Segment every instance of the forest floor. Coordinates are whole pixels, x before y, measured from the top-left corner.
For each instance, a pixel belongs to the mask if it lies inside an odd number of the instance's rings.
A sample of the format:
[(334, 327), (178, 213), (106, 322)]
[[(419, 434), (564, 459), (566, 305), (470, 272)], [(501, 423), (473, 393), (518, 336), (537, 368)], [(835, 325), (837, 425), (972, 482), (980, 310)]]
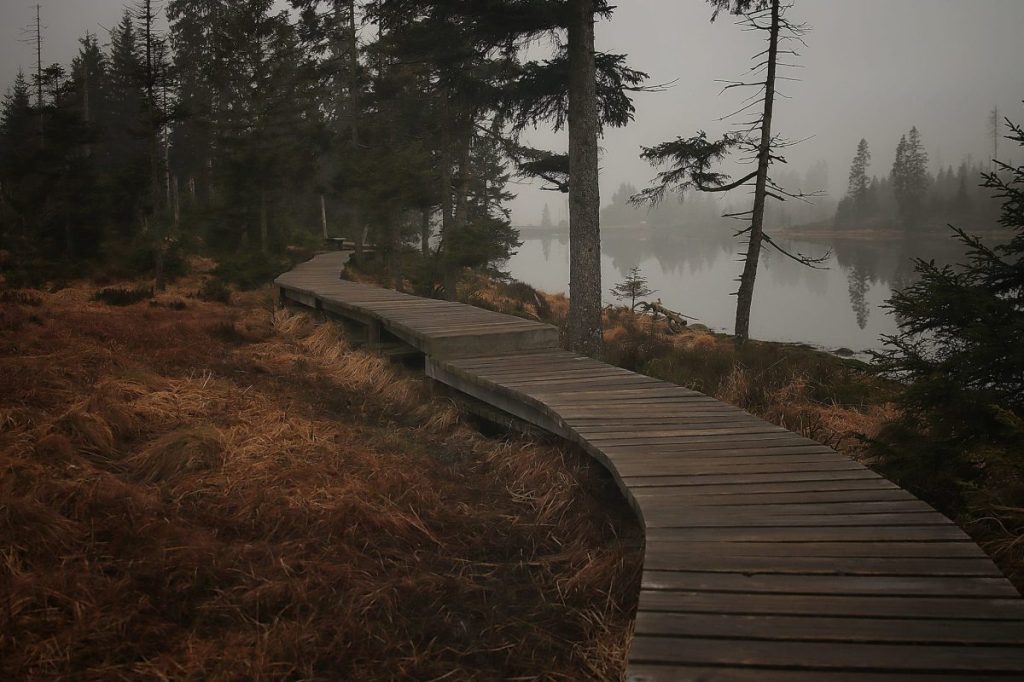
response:
[(0, 679), (499, 679), (617, 679), (621, 677), (639, 583), (642, 533), (605, 472), (574, 451), (511, 437), (490, 438), (476, 431), (417, 375), (352, 347), (334, 325), (275, 308), (271, 288), (232, 294), (230, 303), (199, 300), (204, 274), (178, 281), (165, 293), (133, 303), (131, 291), (103, 295), (118, 306), (94, 300), (98, 286), (83, 281), (55, 291), (0, 290), (0, 613)]

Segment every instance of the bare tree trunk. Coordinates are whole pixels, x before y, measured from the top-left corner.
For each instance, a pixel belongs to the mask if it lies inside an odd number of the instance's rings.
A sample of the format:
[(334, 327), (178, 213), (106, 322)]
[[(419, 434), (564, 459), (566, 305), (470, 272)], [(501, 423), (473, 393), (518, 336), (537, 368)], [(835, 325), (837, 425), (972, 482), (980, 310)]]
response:
[(325, 197), (322, 192), (319, 196), (322, 232), (325, 241), (329, 239), (325, 201)]
[(35, 42), (36, 46), (37, 68), (36, 74), (37, 84), (37, 106), (39, 137), (39, 143), (40, 147), (45, 147), (45, 131), (43, 97), (43, 76), (41, 64), (41, 52), (42, 34), (40, 12), (40, 5), (36, 4)]
[(269, 250), (269, 231), (268, 210), (266, 196), (266, 190), (261, 190), (260, 197), (260, 205), (259, 209), (260, 213), (259, 219), (260, 223), (260, 248), (262, 253), (266, 254)]
[(598, 179), (598, 128), (594, 47), (594, 0), (571, 0), (568, 33), (569, 84), (569, 156), (570, 176), (569, 189), (570, 235), (570, 304), (568, 324), (569, 349), (587, 355), (598, 355), (602, 349), (600, 231), (599, 217), (600, 197)]
[(446, 298), (450, 300), (456, 300), (457, 279), (454, 274), (453, 268), (449, 265), (449, 253), (454, 241), (453, 229), (454, 215), (452, 198), (453, 194), (453, 167), (454, 163), (452, 149), (452, 128), (454, 124), (451, 117), (447, 89), (441, 93), (444, 99), (443, 108), (443, 123), (440, 142), (441, 160), (441, 205), (442, 219), (441, 230), (443, 285)]
[(401, 291), (403, 287), (402, 266), (401, 262), (402, 258), (401, 217), (394, 212), (389, 215), (388, 224), (388, 240), (389, 244), (388, 265), (388, 269), (392, 282), (392, 288), (397, 291)]
[[(358, 122), (359, 118), (359, 92), (357, 79), (359, 62), (357, 29), (356, 22), (356, 0), (348, 0), (348, 59), (347, 63), (348, 71), (348, 117), (350, 141), (350, 147), (354, 154), (358, 151), (359, 144)], [(350, 209), (351, 227), (353, 234), (356, 261), (360, 261), (364, 253), (364, 243), (366, 235), (366, 229), (363, 223), (360, 207), (353, 204)]]
[(348, 63), (349, 69), (349, 115), (351, 142), (354, 148), (359, 144), (358, 124), (358, 109), (359, 103), (357, 78), (358, 74), (358, 42), (356, 24), (356, 5), (355, 0), (349, 0), (348, 7), (348, 17), (349, 21), (348, 34), (349, 41), (348, 52), (349, 59)]
[(364, 245), (365, 233), (362, 222), (361, 212), (358, 206), (353, 206), (349, 209), (351, 221), (351, 226), (354, 243), (354, 250), (357, 262), (361, 260), (364, 252)]
[[(450, 255), (460, 235), (465, 234), (468, 218), (469, 208), (470, 150), (473, 134), (472, 116), (468, 116), (463, 129), (459, 131), (456, 145), (458, 180), (454, 184), (454, 205), (450, 231), (445, 243)], [(459, 277), (463, 268), (455, 258), (446, 258), (444, 267), (445, 287), (449, 300), (455, 300), (457, 296), (457, 289)]]
[(780, 0), (771, 0), (771, 21), (764, 98), (764, 107), (761, 122), (761, 135), (758, 152), (758, 167), (748, 246), (737, 296), (737, 306), (735, 328), (736, 341), (741, 344), (749, 338), (750, 314), (759, 257), (763, 239), (763, 222), (767, 190), (768, 171), (771, 159), (771, 128), (773, 111), (780, 25)]
[(180, 216), (181, 218), (180, 203), (179, 180), (178, 175), (174, 175), (172, 182), (173, 210), (172, 221), (172, 230), (177, 231), (180, 226)]
[(421, 215), (421, 252), (423, 257), (426, 258), (430, 256), (430, 245), (429, 243), (432, 231), (431, 220), (431, 213), (430, 209), (423, 209)]
[[(165, 259), (162, 229), (158, 227), (154, 229), (154, 239), (156, 243), (156, 248), (154, 268), (154, 290), (158, 292), (166, 290)], [(147, 217), (143, 215), (143, 226), (144, 232), (148, 230), (149, 221)]]

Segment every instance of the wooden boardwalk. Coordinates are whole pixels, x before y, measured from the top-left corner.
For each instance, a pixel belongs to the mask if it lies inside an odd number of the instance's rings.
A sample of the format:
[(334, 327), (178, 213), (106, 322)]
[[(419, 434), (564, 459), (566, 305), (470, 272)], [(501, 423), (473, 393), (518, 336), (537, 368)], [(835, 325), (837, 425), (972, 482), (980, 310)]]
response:
[(387, 333), (425, 353), (427, 375), (464, 393), (576, 443), (607, 467), (645, 526), (644, 568), (635, 635), (629, 655), (628, 680), (787, 681), (1024, 679), (1024, 600), (982, 551), (957, 526), (923, 502), (859, 464), (823, 446), (704, 395), (559, 349), (554, 327), (454, 303), (425, 299), (338, 279), (347, 254), (335, 253), (317, 257), (276, 280), (284, 299), (365, 323), (374, 335)]

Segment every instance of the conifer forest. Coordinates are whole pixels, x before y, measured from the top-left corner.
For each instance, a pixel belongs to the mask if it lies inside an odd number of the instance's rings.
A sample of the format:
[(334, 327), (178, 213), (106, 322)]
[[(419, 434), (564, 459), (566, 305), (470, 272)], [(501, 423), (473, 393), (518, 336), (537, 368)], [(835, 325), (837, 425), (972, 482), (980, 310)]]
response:
[(690, 680), (1013, 679), (1024, 675), (1024, 83), (1024, 4), (1017, 0), (859, 0), (855, 3), (761, 0), (30, 0), (0, 5), (0, 680)]

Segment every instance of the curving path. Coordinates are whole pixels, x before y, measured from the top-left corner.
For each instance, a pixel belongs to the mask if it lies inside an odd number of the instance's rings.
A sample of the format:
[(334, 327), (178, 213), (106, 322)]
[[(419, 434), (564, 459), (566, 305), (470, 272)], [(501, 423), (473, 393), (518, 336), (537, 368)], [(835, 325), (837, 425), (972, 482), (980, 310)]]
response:
[(645, 526), (644, 570), (634, 639), (629, 654), (628, 680), (842, 681), (1024, 679), (1024, 600), (989, 559), (955, 524), (904, 490), (837, 452), (699, 393), (559, 349), (555, 327), (455, 303), (422, 298), (338, 279), (348, 253), (336, 252), (316, 257), (275, 280), (283, 299), (367, 324), (371, 337), (390, 336), (423, 352), (429, 377), (578, 444), (607, 467)]

